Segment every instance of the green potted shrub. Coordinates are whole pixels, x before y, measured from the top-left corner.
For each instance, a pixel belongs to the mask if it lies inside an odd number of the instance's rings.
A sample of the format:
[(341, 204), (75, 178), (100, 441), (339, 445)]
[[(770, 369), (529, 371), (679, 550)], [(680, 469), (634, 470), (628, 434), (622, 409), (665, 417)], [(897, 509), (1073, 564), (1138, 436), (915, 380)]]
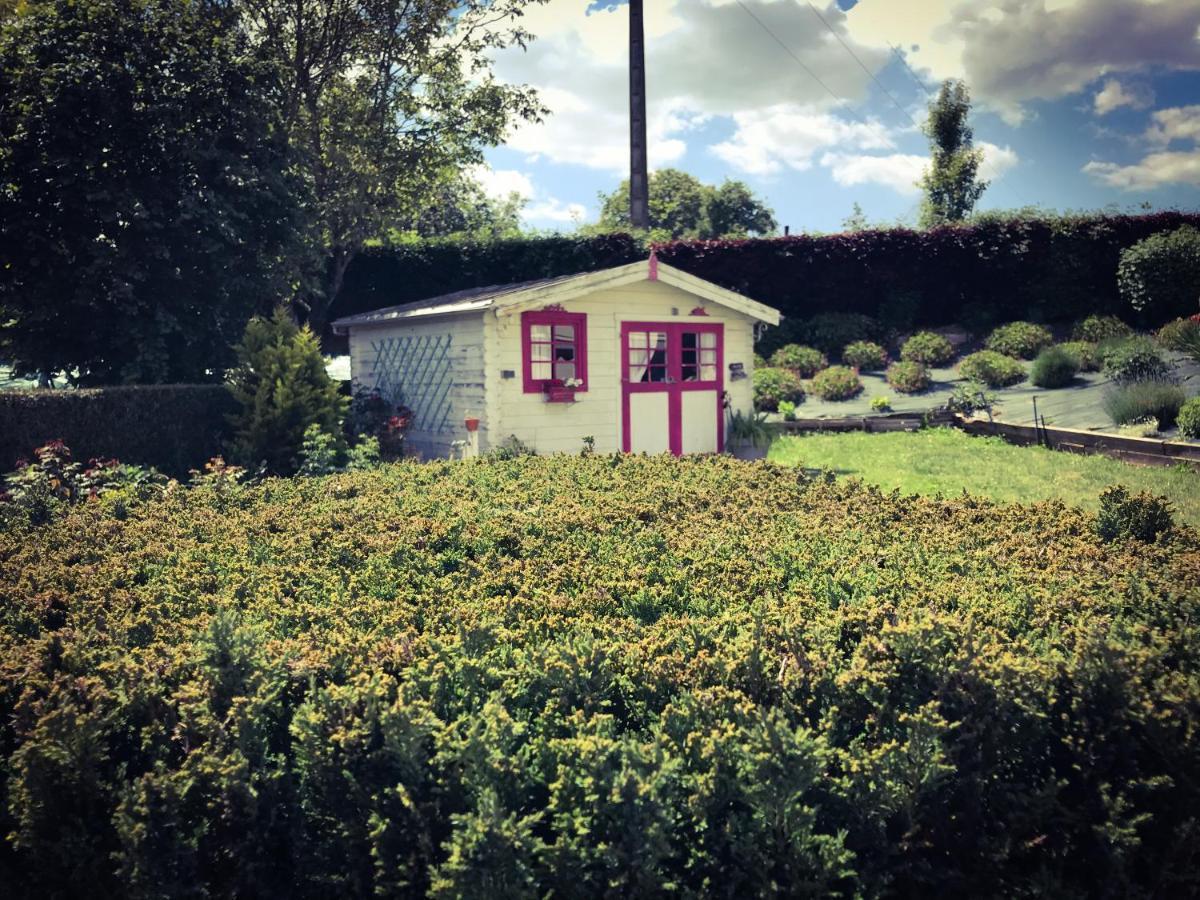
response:
[(1053, 343), (1053, 336), (1049, 330), (1043, 326), (1028, 322), (1018, 321), (999, 326), (990, 334), (985, 343), (987, 349), (1018, 359), (1033, 359), (1045, 347)]
[(762, 459), (766, 456), (774, 434), (765, 414), (760, 412), (753, 412), (746, 414), (735, 410), (729, 417), (726, 433), (726, 450), (736, 458), (746, 460)]
[(953, 347), (949, 340), (934, 332), (925, 331), (915, 334), (906, 340), (901, 348), (901, 360), (918, 363), (927, 366), (941, 366), (947, 364), (953, 359), (954, 353)]

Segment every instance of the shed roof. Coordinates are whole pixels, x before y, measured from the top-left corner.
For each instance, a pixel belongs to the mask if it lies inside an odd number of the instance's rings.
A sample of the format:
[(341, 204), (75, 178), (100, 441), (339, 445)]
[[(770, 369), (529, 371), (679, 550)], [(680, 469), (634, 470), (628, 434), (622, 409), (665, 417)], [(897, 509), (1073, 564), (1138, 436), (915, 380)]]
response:
[(337, 319), (332, 324), (336, 332), (345, 334), (348, 328), (378, 325), (428, 317), (463, 314), (495, 307), (498, 312), (515, 312), (533, 306), (563, 302), (594, 291), (650, 279), (656, 279), (770, 324), (778, 324), (781, 315), (773, 308), (651, 259), (649, 265), (644, 261), (593, 272), (469, 289)]

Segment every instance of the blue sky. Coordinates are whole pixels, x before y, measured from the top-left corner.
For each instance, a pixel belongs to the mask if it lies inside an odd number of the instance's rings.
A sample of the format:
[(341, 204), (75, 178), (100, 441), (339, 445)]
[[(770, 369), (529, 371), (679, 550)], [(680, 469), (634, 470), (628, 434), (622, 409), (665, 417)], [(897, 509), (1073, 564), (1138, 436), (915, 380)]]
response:
[[(984, 175), (993, 182), (980, 205), (983, 209), (1036, 205), (1051, 209), (1197, 208), (1200, 197), (1200, 1), (1184, 0), (841, 0), (705, 0), (646, 0), (650, 167), (679, 167), (709, 182), (740, 178), (770, 202), (780, 222), (798, 230), (835, 231), (857, 201), (872, 222), (914, 221), (920, 197), (913, 185), (929, 152), (926, 140), (913, 125), (923, 118), (928, 95), (945, 76), (965, 79), (975, 99), (974, 133), (986, 156)], [(567, 231), (598, 216), (597, 192), (611, 190), (627, 173), (627, 8), (621, 3), (590, 0), (551, 0), (528, 10), (523, 24), (539, 38), (525, 51), (506, 49), (495, 60), (499, 78), (537, 87), (551, 112), (544, 123), (517, 128), (504, 146), (488, 151), (483, 180), (492, 192), (518, 191), (527, 197), (526, 220), (533, 227)]]

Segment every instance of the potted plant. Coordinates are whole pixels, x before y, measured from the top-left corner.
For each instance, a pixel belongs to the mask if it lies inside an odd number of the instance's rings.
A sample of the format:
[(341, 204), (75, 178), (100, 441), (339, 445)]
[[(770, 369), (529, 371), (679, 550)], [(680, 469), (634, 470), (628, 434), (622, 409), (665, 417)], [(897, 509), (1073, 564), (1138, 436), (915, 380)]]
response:
[(563, 379), (555, 379), (546, 383), (545, 389), (546, 401), (551, 402), (567, 403), (574, 402), (576, 390), (583, 385), (582, 379), (571, 377)]
[(477, 431), (481, 421), (479, 417), (468, 412), (464, 419), (464, 424), (467, 432), (472, 433)]
[(726, 436), (726, 449), (737, 458), (747, 460), (764, 459), (774, 435), (773, 430), (769, 424), (765, 413), (754, 413), (744, 414), (740, 411), (735, 411), (730, 415)]

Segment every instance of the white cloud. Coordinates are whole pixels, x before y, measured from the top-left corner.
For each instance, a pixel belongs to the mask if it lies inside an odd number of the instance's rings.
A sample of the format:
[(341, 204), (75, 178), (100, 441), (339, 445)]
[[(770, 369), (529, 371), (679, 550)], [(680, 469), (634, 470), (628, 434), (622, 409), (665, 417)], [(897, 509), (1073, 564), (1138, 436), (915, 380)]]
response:
[[(896, 153), (883, 155), (851, 154), (831, 152), (821, 157), (821, 164), (829, 169), (836, 183), (845, 187), (874, 184), (889, 188), (904, 196), (915, 196), (921, 192), (917, 184), (929, 163), (929, 157), (922, 155)], [(989, 142), (979, 142), (984, 154), (984, 166), (981, 175), (985, 180), (996, 181), (1019, 162), (1018, 154), (1009, 147), (1001, 148)]]
[(499, 199), (505, 199), (513, 193), (527, 199), (534, 195), (535, 190), (530, 176), (520, 171), (507, 169), (495, 170), (486, 165), (472, 167), (470, 174), (481, 186), (488, 196)]
[(1144, 109), (1153, 104), (1155, 97), (1153, 90), (1144, 85), (1126, 85), (1114, 78), (1109, 78), (1095, 95), (1093, 101), (1095, 114), (1103, 116), (1121, 107), (1129, 107), (1135, 109)]
[(1185, 151), (1170, 151), (1149, 154), (1136, 164), (1124, 166), (1109, 162), (1091, 161), (1082, 170), (1104, 184), (1126, 191), (1145, 191), (1176, 184), (1200, 186), (1200, 150)]
[(877, 122), (859, 123), (846, 121), (831, 114), (792, 105), (783, 105), (733, 115), (736, 131), (729, 139), (711, 147), (712, 152), (739, 171), (754, 175), (773, 175), (785, 169), (804, 170), (812, 166), (816, 154), (838, 146), (857, 149), (887, 149), (893, 146), (886, 128)]
[(535, 223), (544, 222), (577, 224), (582, 222), (587, 212), (586, 207), (579, 203), (564, 203), (556, 198), (550, 197), (526, 207), (522, 216), (528, 221)]
[(576, 202), (566, 202), (537, 188), (529, 174), (513, 169), (494, 169), (488, 165), (482, 164), (472, 168), (469, 173), (482, 187), (487, 196), (505, 200), (513, 193), (518, 194), (525, 203), (520, 215), (527, 224), (534, 225), (577, 223), (582, 222), (587, 213), (586, 205)]
[(1152, 114), (1152, 122), (1145, 135), (1147, 142), (1153, 146), (1166, 147), (1176, 141), (1200, 143), (1200, 105), (1160, 109)]
[[(1122, 165), (1109, 161), (1095, 160), (1087, 163), (1082, 170), (1104, 185), (1127, 191), (1145, 191), (1176, 184), (1200, 186), (1200, 105), (1160, 109), (1152, 115), (1150, 125), (1142, 136), (1143, 142), (1150, 151), (1137, 163)], [(1189, 149), (1171, 150), (1170, 145), (1177, 142), (1191, 145)]]

